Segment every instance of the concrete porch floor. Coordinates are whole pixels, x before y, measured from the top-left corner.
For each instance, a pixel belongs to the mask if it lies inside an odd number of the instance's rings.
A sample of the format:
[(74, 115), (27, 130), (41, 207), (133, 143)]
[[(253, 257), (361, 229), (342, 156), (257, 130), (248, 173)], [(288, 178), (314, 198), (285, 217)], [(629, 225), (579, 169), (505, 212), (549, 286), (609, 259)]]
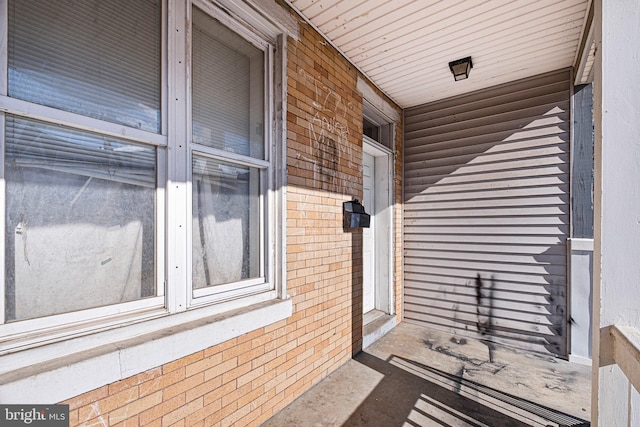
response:
[(490, 347), (481, 341), (428, 329), (403, 322), (265, 423), (262, 427), (395, 426), (491, 426), (589, 426), (590, 414), (591, 367), (572, 363), (549, 356), (529, 353), (494, 344)]

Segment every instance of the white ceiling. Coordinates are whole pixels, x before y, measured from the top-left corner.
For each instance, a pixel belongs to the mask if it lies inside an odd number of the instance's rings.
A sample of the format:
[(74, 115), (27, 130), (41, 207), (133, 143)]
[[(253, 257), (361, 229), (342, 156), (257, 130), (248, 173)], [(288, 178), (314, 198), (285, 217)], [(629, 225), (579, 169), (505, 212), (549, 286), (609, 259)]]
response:
[[(414, 106), (534, 75), (575, 65), (587, 15), (590, 0), (328, 0), (286, 0), (383, 91), (403, 108)], [(469, 79), (455, 82), (448, 66), (448, 62), (471, 55), (474, 67), (471, 71)]]

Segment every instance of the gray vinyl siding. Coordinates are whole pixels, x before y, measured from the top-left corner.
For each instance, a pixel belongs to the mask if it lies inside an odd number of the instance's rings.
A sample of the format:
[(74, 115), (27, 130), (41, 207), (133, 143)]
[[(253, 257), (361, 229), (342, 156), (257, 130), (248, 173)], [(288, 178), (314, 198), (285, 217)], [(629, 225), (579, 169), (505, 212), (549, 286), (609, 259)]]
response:
[(566, 240), (569, 236), (569, 174), (570, 70), (564, 70), (484, 90), (468, 95), (405, 110), (404, 291), (404, 316), (408, 322), (484, 338), (518, 347), (563, 356), (567, 356), (567, 269)]

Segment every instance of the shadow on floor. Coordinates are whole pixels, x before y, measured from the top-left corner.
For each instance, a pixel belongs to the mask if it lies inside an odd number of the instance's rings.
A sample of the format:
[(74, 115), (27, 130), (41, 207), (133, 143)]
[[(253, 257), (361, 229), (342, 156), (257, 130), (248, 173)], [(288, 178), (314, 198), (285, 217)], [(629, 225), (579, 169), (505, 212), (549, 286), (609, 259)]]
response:
[(448, 373), (399, 356), (392, 356), (386, 361), (365, 352), (361, 352), (353, 360), (383, 374), (382, 379), (342, 426), (507, 426), (529, 426), (533, 425), (570, 427), (589, 426), (589, 422), (547, 407), (464, 378), (463, 372), (458, 375)]
[(496, 344), (488, 345), (483, 341), (402, 322), (313, 387), (265, 423), (262, 427), (335, 427), (352, 426), (375, 427), (500, 427), (504, 426), (569, 427), (589, 426), (591, 391), (591, 368), (546, 355), (533, 353)]

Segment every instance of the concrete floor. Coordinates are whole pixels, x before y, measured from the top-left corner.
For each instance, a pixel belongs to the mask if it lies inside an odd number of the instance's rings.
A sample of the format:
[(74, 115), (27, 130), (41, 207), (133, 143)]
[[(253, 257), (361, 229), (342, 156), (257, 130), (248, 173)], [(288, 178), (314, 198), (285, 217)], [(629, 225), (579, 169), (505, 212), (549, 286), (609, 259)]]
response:
[(590, 367), (567, 362), (553, 357), (529, 353), (496, 345), (489, 346), (481, 341), (435, 331), (403, 322), (265, 423), (262, 427), (393, 426), (483, 426), (588, 426), (590, 415)]

